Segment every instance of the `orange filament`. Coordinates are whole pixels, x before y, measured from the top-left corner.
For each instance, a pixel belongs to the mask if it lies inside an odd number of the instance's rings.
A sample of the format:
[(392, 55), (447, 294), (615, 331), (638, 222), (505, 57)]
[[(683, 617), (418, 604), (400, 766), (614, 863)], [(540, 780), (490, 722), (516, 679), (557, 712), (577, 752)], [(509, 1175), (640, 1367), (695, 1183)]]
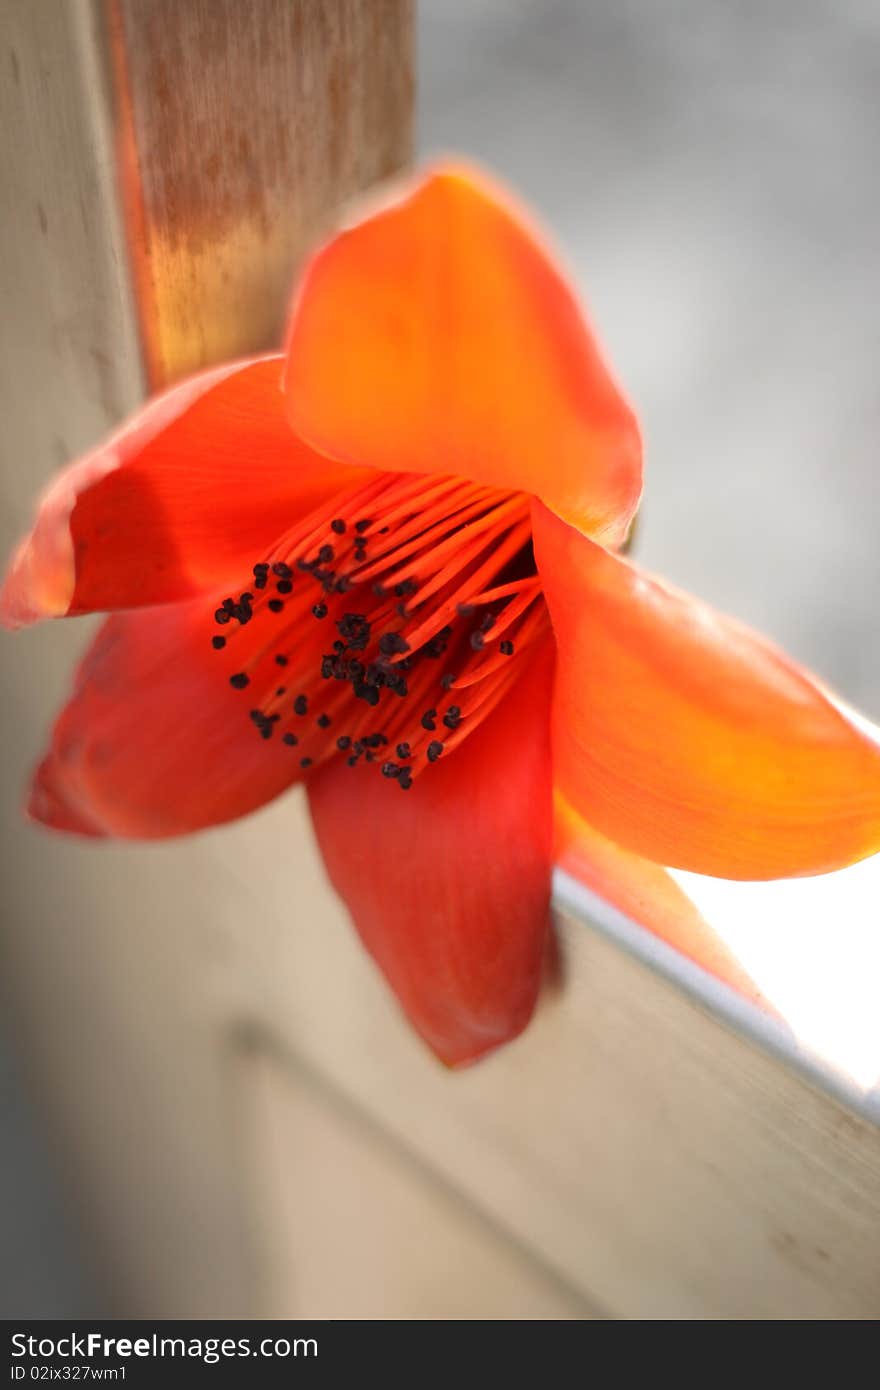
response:
[(404, 789), (431, 763), (465, 742), (510, 690), (549, 624), (533, 556), (528, 496), (479, 486), (459, 477), (380, 474), (300, 520), (254, 567), (252, 585), (237, 598), (224, 599), (214, 618), (225, 633), (212, 637), (214, 647), (241, 650), (241, 664), (231, 683), (251, 695), (251, 720), (262, 738), (277, 737), (306, 768), (336, 755), (352, 764), (368, 761)]

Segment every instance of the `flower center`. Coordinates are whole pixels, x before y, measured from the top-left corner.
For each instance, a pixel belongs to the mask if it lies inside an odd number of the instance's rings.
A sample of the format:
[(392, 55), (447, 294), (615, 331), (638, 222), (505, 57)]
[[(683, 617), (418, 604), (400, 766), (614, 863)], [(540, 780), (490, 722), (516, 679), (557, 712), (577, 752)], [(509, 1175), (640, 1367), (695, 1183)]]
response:
[(250, 589), (224, 600), (213, 616), (224, 633), (213, 636), (212, 645), (243, 657), (229, 681), (250, 696), (250, 717), (257, 735), (295, 749), (304, 768), (339, 752), (350, 765), (368, 761), (405, 791), (420, 772), (466, 739), (508, 692), (549, 623), (532, 549), (528, 497), (479, 486), (457, 477), (378, 473), (370, 482), (339, 496), (297, 523), (254, 568)]

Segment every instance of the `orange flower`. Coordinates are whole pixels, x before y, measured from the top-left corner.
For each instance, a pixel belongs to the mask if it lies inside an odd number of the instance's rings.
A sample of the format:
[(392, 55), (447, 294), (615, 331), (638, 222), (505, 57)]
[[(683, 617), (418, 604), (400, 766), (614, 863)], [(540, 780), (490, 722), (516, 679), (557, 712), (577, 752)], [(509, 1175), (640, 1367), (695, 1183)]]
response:
[(448, 1064), (467, 1062), (516, 1035), (532, 1014), (545, 951), (553, 841), (616, 901), (628, 903), (651, 889), (667, 922), (680, 908), (662, 864), (728, 877), (758, 878), (823, 873), (880, 847), (880, 749), (804, 671), (743, 627), (645, 574), (617, 553), (639, 502), (641, 471), (638, 429), (562, 276), (523, 215), (481, 175), (439, 167), (328, 242), (305, 267), (284, 353), (212, 369), (164, 393), (53, 485), (12, 563), (0, 601), (6, 623), (114, 609), (85, 659), (32, 788), (30, 813), (49, 827), (91, 835), (153, 837), (180, 834), (240, 816), (304, 778), (327, 870), (417, 1030)]

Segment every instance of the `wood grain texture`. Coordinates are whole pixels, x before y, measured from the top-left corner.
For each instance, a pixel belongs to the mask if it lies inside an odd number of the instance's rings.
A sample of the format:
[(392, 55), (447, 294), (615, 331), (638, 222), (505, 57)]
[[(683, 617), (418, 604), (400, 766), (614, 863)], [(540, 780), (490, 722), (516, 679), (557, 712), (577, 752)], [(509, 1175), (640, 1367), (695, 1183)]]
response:
[(156, 387), (195, 368), (279, 342), (294, 266), (334, 214), (356, 192), (399, 169), (410, 155), (413, 92), (411, 0), (185, 0), (107, 0), (107, 19), (117, 104), (116, 118), (125, 210), (149, 380)]
[[(81, 623), (47, 627), (4, 647), (3, 769), (4, 909), (2, 991), (55, 1142), (59, 1167), (117, 1313), (150, 1317), (251, 1316), (293, 1304), (301, 1276), (316, 1307), (333, 1302), (319, 1222), (338, 1196), (349, 1226), (358, 1212), (353, 1188), (337, 1188), (346, 1157), (384, 1211), (382, 1265), (392, 1302), (409, 1269), (427, 1280), (424, 1252), (411, 1249), (417, 1211), (443, 1259), (467, 1262), (492, 1289), (474, 1290), (474, 1304), (586, 1317), (594, 1301), (614, 1316), (692, 1318), (875, 1318), (880, 1312), (880, 1133), (749, 1045), (580, 922), (564, 925), (568, 982), (514, 1047), (465, 1075), (443, 1073), (409, 1033), (325, 885), (300, 798), (290, 797), (239, 825), (169, 846), (80, 846), (24, 826), (13, 793), (35, 758), (83, 631)], [(0, 150), (10, 172), (1, 262), (17, 332), (3, 336), (3, 544), (20, 528), (36, 486), (69, 454), (91, 442), (134, 401), (142, 385), (139, 325), (157, 381), (217, 355), (260, 347), (279, 327), (292, 260), (342, 196), (401, 159), (408, 146), (409, 10), (406, 5), (214, 0), (70, 0), (61, 6), (10, 0), (10, 41), (0, 73)], [(247, 147), (238, 162), (234, 134), (213, 146), (212, 120), (232, 110)], [(115, 197), (117, 160), (142, 190), (121, 216)], [(426, 1281), (404, 1306), (425, 1316), (447, 1305)], [(109, 71), (112, 42), (129, 46), (132, 25), (141, 48)], [(377, 1231), (367, 1219), (351, 1236), (354, 1260)], [(137, 215), (144, 219), (133, 263), (124, 249)], [(316, 1173), (335, 1175), (314, 1211)], [(247, 58), (248, 84), (236, 86), (238, 44)], [(349, 1305), (367, 1297), (358, 1263)]]

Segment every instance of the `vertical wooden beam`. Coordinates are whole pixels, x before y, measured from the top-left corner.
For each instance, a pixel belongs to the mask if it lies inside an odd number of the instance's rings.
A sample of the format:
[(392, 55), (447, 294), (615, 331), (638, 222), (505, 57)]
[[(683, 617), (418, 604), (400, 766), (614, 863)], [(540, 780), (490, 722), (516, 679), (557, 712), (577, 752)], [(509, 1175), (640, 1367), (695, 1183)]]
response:
[(149, 379), (159, 386), (192, 369), (278, 341), (294, 265), (329, 218), (350, 195), (401, 167), (410, 153), (412, 98), (412, 18), (410, 0), (183, 0), (107, 0), (108, 33), (116, 96), (116, 126), (128, 238)]

